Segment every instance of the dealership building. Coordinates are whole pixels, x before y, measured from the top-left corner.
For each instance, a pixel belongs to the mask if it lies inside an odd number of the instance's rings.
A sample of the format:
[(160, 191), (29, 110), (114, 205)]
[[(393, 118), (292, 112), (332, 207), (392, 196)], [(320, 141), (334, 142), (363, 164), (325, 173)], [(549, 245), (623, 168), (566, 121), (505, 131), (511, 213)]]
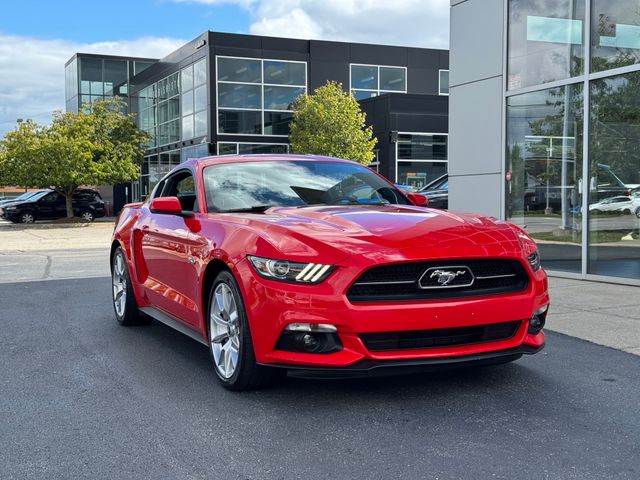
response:
[(544, 268), (560, 276), (640, 285), (640, 19), (637, 0), (451, 0), (451, 71), (449, 141), (450, 209), (474, 210), (522, 225), (539, 243)]
[(419, 187), (447, 172), (448, 84), (449, 53), (445, 50), (324, 41), (291, 39), (212, 32), (208, 31), (161, 59), (131, 58), (81, 54), (74, 55), (65, 66), (67, 111), (76, 111), (81, 108), (91, 108), (91, 102), (112, 95), (126, 97), (141, 129), (151, 133), (152, 140), (147, 149), (140, 179), (132, 184), (116, 186), (112, 200), (115, 212), (127, 201), (143, 199), (166, 172), (188, 158), (228, 154), (285, 153), (289, 150), (288, 137), (292, 103), (301, 93), (310, 92), (330, 81), (338, 81), (358, 99), (378, 140), (375, 160), (371, 166), (392, 181)]

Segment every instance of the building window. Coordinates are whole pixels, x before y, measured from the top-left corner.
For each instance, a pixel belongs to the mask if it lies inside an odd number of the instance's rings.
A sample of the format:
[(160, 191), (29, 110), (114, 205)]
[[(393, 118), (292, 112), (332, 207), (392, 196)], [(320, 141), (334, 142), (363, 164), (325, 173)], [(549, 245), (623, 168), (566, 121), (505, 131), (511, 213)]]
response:
[(585, 1), (563, 0), (509, 0), (508, 57), (508, 86), (509, 90), (571, 78), (583, 74), (584, 52), (583, 48), (585, 5)]
[(357, 101), (377, 96), (383, 93), (388, 93), (395, 92), (406, 93), (406, 67), (380, 66), (374, 65), (350, 64), (350, 89)]
[(181, 157), (180, 161), (183, 162), (189, 159), (194, 159), (201, 158), (209, 156), (208, 143), (204, 143), (200, 144), (182, 148), (181, 153)]
[(86, 111), (90, 111), (92, 103), (98, 101), (115, 96), (126, 96), (128, 93), (128, 62), (124, 60), (114, 60), (95, 58), (79, 58), (80, 70), (80, 100)]
[(160, 146), (179, 142), (180, 140), (180, 83), (179, 73), (177, 72), (157, 82), (155, 90), (157, 105), (157, 145)]
[(181, 81), (181, 105), (182, 127), (182, 140), (187, 140), (207, 135), (208, 126), (207, 117), (208, 105), (207, 94), (206, 71), (206, 57), (197, 62), (182, 69), (180, 73)]
[(507, 220), (522, 226), (526, 225), (531, 236), (540, 242), (539, 247), (546, 266), (552, 270), (575, 272), (581, 272), (581, 245), (582, 163), (583, 99), (583, 84), (579, 83), (509, 97), (507, 101), (507, 141), (505, 177)]
[(289, 123), (292, 117), (291, 110), (296, 97), (307, 92), (307, 62), (227, 57), (217, 56), (217, 100), (218, 133), (225, 134), (287, 136), (289, 132)]
[(399, 133), (396, 145), (396, 161), (397, 165), (396, 176), (397, 183), (411, 186), (415, 188), (420, 188), (439, 177), (447, 173), (448, 157), (448, 135), (441, 133)]
[(439, 95), (449, 95), (449, 70), (439, 70)]
[(289, 152), (289, 144), (259, 143), (237, 142), (218, 142), (217, 149), (218, 155), (257, 154), (284, 154)]
[(640, 20), (637, 2), (625, 0), (592, 0), (591, 36), (591, 68), (593, 72), (597, 72), (609, 69), (640, 63)]

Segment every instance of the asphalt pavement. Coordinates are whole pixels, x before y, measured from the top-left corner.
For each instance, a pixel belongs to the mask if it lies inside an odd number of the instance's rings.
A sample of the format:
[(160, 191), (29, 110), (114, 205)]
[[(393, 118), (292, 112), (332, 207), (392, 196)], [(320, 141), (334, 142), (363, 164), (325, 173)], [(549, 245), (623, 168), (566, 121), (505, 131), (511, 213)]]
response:
[(370, 380), (329, 381), (289, 380), (274, 388), (255, 392), (231, 393), (217, 385), (206, 347), (156, 322), (147, 327), (127, 328), (117, 326), (111, 309), (108, 278), (0, 284), (0, 478), (5, 479), (107, 478), (112, 479), (326, 479), (640, 479), (640, 357), (551, 332), (544, 352), (509, 365), (444, 373)]

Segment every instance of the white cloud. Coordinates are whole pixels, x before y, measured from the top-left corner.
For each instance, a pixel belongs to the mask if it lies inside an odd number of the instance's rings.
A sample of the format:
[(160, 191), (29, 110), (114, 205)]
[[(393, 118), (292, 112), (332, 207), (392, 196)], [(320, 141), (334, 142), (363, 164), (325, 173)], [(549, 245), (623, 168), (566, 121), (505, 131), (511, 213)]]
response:
[(179, 2), (190, 2), (208, 5), (235, 4), (248, 10), (252, 21), (249, 29), (251, 33), (264, 35), (310, 39), (317, 39), (438, 48), (448, 48), (450, 0), (395, 0), (391, 1), (377, 0), (173, 0)]
[(134, 56), (156, 58), (164, 56), (184, 44), (185, 40), (169, 38), (143, 37), (135, 40), (92, 43), (75, 43), (62, 40), (46, 40), (27, 37), (0, 34), (0, 137), (8, 130), (13, 129), (17, 118), (30, 118), (39, 123), (47, 123), (50, 119), (52, 110), (64, 108), (64, 64), (75, 52)]

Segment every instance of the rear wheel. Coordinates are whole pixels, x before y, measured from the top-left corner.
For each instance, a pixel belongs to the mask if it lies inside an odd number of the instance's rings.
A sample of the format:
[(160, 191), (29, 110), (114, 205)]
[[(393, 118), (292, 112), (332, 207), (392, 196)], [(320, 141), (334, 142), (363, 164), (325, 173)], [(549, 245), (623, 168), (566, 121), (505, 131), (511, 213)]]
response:
[(214, 281), (209, 294), (209, 308), (208, 323), (210, 352), (215, 371), (219, 380), (225, 388), (232, 390), (247, 390), (261, 388), (269, 385), (282, 373), (278, 370), (262, 366), (256, 363), (252, 340), (244, 304), (239, 288), (233, 276), (228, 271), (222, 271)]
[(80, 217), (83, 221), (92, 222), (95, 220), (95, 215), (92, 211), (88, 210), (84, 211), (80, 214)]
[(114, 254), (112, 262), (112, 298), (116, 319), (122, 326), (146, 325), (150, 323), (152, 319), (140, 313), (135, 298), (127, 266), (124, 252), (122, 248), (118, 247)]

